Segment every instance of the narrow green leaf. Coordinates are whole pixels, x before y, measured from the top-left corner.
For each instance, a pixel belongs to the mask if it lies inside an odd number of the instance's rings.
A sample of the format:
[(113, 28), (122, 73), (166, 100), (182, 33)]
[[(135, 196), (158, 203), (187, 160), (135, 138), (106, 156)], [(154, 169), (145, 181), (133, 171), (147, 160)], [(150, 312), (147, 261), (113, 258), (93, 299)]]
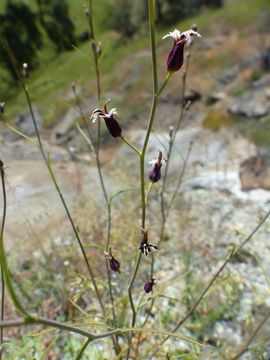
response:
[(15, 133), (20, 136), (27, 140), (33, 144), (37, 147), (39, 148), (39, 146), (37, 142), (36, 142), (32, 139), (23, 133), (12, 126), (8, 124), (7, 123), (7, 127)]

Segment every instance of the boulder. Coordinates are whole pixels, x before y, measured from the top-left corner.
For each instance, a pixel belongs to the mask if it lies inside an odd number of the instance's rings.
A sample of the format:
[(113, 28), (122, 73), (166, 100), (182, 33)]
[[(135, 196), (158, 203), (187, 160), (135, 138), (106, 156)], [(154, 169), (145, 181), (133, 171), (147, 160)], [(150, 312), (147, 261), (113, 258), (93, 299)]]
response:
[[(29, 110), (25, 112), (21, 113), (16, 117), (15, 124), (15, 128), (17, 129), (26, 135), (30, 137), (35, 136), (36, 132), (33, 123), (32, 116)], [(38, 109), (34, 107), (33, 112), (37, 125), (39, 131), (41, 128), (42, 123), (42, 119)]]
[(234, 115), (239, 116), (250, 118), (257, 118), (265, 116), (270, 113), (270, 108), (269, 99), (267, 99), (267, 89), (262, 88), (255, 89), (246, 91), (243, 95), (236, 99), (235, 99), (229, 104), (228, 109), (229, 112)]
[(250, 158), (242, 162), (240, 166), (240, 178), (243, 190), (250, 190), (260, 188), (267, 190), (270, 190), (270, 157), (266, 155), (258, 155)]
[(65, 144), (69, 142), (74, 137), (77, 132), (75, 128), (74, 127), (75, 121), (78, 117), (78, 112), (74, 110), (76, 109), (70, 109), (65, 115), (63, 119), (56, 125), (53, 131), (52, 137), (52, 141), (56, 144)]

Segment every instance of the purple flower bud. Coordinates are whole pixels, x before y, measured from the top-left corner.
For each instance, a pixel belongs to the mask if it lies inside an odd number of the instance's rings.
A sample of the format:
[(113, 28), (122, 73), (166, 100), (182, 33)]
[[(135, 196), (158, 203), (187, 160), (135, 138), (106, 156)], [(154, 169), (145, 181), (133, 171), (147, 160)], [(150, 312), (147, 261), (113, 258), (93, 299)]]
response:
[(159, 155), (157, 159), (155, 160), (153, 160), (149, 163), (153, 164), (153, 169), (150, 171), (149, 176), (149, 180), (155, 183), (159, 181), (161, 177), (161, 168), (167, 160), (162, 159), (162, 153), (163, 152), (159, 151)]
[(112, 114), (110, 117), (104, 117), (105, 123), (110, 134), (114, 137), (120, 137), (122, 132), (122, 127), (114, 117)]
[(104, 109), (104, 110), (99, 109), (95, 109), (92, 113), (91, 118), (94, 123), (98, 117), (103, 118), (110, 134), (114, 137), (120, 137), (122, 132), (122, 127), (115, 118), (114, 115), (118, 114), (117, 113), (116, 108), (114, 108), (109, 111), (108, 112), (106, 104), (105, 102)]
[(160, 165), (157, 163), (155, 163), (153, 169), (150, 171), (149, 176), (149, 180), (153, 182), (154, 183), (158, 182), (160, 180), (161, 176), (161, 165)]
[(2, 102), (0, 104), (0, 113), (3, 114), (5, 110), (5, 104), (6, 103)]
[(183, 65), (184, 59), (184, 48), (185, 44), (189, 45), (193, 36), (196, 35), (200, 37), (201, 35), (195, 31), (193, 30), (189, 30), (185, 32), (182, 33), (178, 30), (176, 29), (172, 32), (171, 32), (163, 37), (163, 39), (168, 37), (172, 37), (174, 39), (174, 43), (167, 60), (167, 70), (170, 72), (175, 72), (180, 70)]
[(115, 258), (112, 254), (112, 251), (110, 247), (109, 254), (109, 262), (111, 270), (116, 272), (120, 272), (120, 262), (117, 260)]
[(144, 285), (144, 289), (146, 293), (150, 293), (153, 289), (153, 285), (155, 284), (155, 279), (151, 277)]
[(112, 256), (109, 260), (111, 270), (116, 271), (114, 272), (119, 272), (120, 270), (119, 271), (120, 267), (120, 262), (117, 260)]
[(184, 44), (185, 46), (187, 39), (186, 41), (185, 37), (181, 37), (183, 38), (177, 42), (175, 42), (169, 54), (167, 61), (167, 70), (170, 72), (175, 72), (180, 70), (183, 65), (184, 59)]

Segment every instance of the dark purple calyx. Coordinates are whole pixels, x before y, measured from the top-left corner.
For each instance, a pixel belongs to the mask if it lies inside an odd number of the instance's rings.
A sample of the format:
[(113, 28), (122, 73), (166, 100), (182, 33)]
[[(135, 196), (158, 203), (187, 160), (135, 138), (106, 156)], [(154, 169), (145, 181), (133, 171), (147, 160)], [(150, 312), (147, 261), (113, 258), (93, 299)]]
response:
[(110, 247), (109, 254), (109, 262), (111, 270), (116, 272), (120, 272), (120, 262), (116, 259), (115, 258), (112, 254), (112, 251)]
[(161, 176), (161, 166), (163, 165), (156, 163), (155, 163), (152, 170), (150, 171), (149, 176), (149, 180), (153, 182), (154, 183), (158, 182), (160, 180)]
[(119, 272), (120, 266), (120, 262), (113, 257), (109, 259), (110, 267), (112, 271)]
[(173, 46), (169, 54), (167, 61), (167, 70), (170, 72), (175, 72), (180, 70), (183, 65), (184, 61), (184, 45), (186, 44), (187, 40), (185, 35), (182, 35), (179, 41), (175, 41)]
[(163, 165), (165, 161), (166, 160), (162, 160), (162, 153), (163, 152), (159, 151), (159, 155), (154, 164), (152, 169), (149, 174), (149, 180), (155, 183), (159, 181), (161, 177), (161, 168)]
[(144, 289), (146, 293), (150, 293), (153, 289), (153, 287), (155, 283), (155, 279), (151, 277), (144, 285)]
[(109, 132), (111, 136), (116, 137), (120, 137), (122, 132), (122, 127), (114, 117), (112, 114), (110, 117), (104, 117), (105, 123)]

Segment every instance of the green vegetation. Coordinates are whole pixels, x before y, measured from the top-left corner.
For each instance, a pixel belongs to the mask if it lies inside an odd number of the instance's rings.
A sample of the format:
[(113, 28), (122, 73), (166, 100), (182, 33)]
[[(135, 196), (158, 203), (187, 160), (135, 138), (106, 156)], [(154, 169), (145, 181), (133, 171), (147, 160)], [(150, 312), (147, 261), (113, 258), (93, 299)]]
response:
[(255, 144), (258, 145), (263, 146), (270, 147), (270, 118), (268, 118), (263, 121), (254, 120), (253, 125), (252, 127), (251, 125), (251, 137)]
[(203, 123), (204, 127), (217, 131), (218, 130), (222, 127), (226, 127), (232, 125), (233, 121), (231, 117), (226, 111), (222, 111), (219, 109), (218, 109), (209, 113), (209, 114), (205, 119)]
[[(45, 38), (46, 46), (38, 53), (39, 68), (32, 73), (28, 83), (33, 102), (40, 110), (45, 123), (50, 124), (55, 122), (60, 109), (69, 106), (68, 94), (70, 93), (71, 83), (75, 81), (77, 85), (83, 88), (85, 97), (95, 96), (95, 83), (93, 79), (94, 71), (91, 50), (88, 42), (81, 44), (76, 50), (59, 54), (55, 54), (54, 46), (49, 40)], [(145, 50), (149, 45), (148, 37), (140, 35), (128, 42), (122, 40), (118, 34), (108, 29), (108, 0), (94, 1), (95, 25), (97, 35), (103, 46), (103, 54), (101, 67), (104, 87), (104, 94), (110, 90), (117, 91), (125, 79), (121, 77), (121, 65), (126, 62), (130, 63), (131, 56)], [(197, 23), (203, 36), (211, 36), (213, 31), (228, 29), (228, 25), (243, 31), (250, 22), (259, 22), (261, 13), (270, 7), (269, 0), (236, 0), (219, 9), (213, 9), (190, 19), (186, 19), (174, 26), (180, 29), (189, 28), (191, 23)], [(11, 87), (6, 80), (6, 74), (1, 69), (0, 74), (1, 81), (0, 86), (1, 101), (6, 101), (7, 108), (5, 119), (10, 122), (17, 113), (26, 107), (24, 96), (18, 88)], [(87, 29), (87, 21), (84, 15), (84, 0), (73, 1), (69, 0), (71, 18), (74, 23), (77, 35)], [(173, 28), (167, 27), (158, 29), (157, 36), (158, 47), (161, 51), (168, 52), (168, 43), (162, 42), (161, 37)], [(150, 82), (150, 72), (146, 71), (143, 81), (143, 90)], [(37, 11), (35, 0), (29, 0), (33, 10)], [(160, 63), (158, 68), (166, 74), (164, 64)], [(130, 111), (130, 116), (138, 106), (137, 102)], [(204, 64), (207, 60), (200, 58), (195, 61)], [(150, 59), (145, 59), (146, 68), (150, 63)], [(118, 77), (121, 78), (116, 86), (114, 79)], [(218, 61), (216, 66), (223, 66), (222, 61)], [(216, 29), (216, 24), (219, 24), (219, 29)], [(131, 60), (136, 63), (136, 58)], [(249, 30), (245, 36), (249, 36)], [(232, 57), (228, 63), (233, 61)]]
[[(0, 51), (0, 60), (2, 64), (10, 74), (12, 79), (16, 80), (16, 73), (11, 63), (8, 55), (3, 45), (10, 47), (9, 48), (17, 62), (20, 64), (27, 62), (30, 68), (34, 68), (37, 64), (36, 57), (37, 59), (37, 50), (42, 47), (42, 37), (36, 21), (36, 15), (29, 7), (24, 4), (20, 4), (9, 2), (6, 7), (4, 15), (0, 14), (0, 32), (1, 36)], [(6, 41), (8, 41), (8, 45), (7, 45)]]

